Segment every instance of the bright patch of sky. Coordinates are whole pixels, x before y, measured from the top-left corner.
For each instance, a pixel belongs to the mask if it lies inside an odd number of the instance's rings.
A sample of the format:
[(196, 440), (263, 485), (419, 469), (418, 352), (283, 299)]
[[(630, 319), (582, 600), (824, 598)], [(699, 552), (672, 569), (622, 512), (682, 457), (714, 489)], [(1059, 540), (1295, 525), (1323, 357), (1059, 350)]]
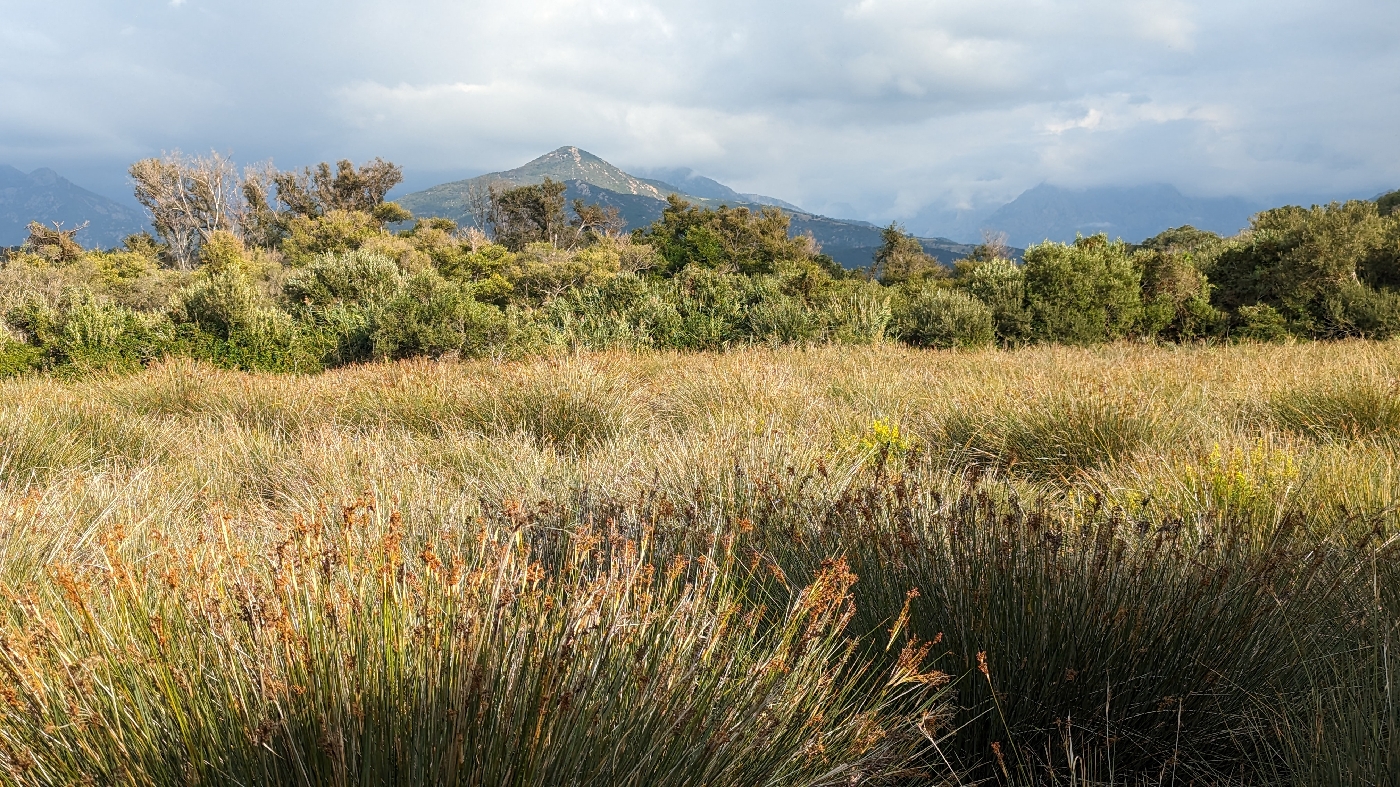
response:
[(1276, 195), (1369, 195), (1400, 186), (1400, 5), (1394, 0), (858, 0), (512, 0), (0, 0), (0, 162), (28, 170), (45, 165), (107, 194), (120, 194), (128, 162), (169, 149), (228, 152), (245, 163), (271, 158), (282, 167), (381, 156), (406, 166), (411, 188), (516, 165), (563, 144), (579, 145), (625, 168), (690, 167), (742, 191), (765, 193), (834, 215), (933, 223), (956, 212), (1001, 204), (1041, 181), (1070, 186), (1172, 183), (1188, 194), (1268, 199)]

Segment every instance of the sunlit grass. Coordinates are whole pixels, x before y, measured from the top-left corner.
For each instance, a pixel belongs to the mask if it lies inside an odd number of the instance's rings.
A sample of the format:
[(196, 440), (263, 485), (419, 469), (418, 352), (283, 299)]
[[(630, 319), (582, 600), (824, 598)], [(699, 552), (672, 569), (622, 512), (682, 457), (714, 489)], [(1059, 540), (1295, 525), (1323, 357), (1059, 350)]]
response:
[(1388, 650), (1399, 607), (1394, 573), (1366, 567), (1395, 557), (1397, 344), (1358, 342), (1302, 345), (1040, 347), (1017, 351), (922, 352), (894, 346), (756, 350), (718, 354), (604, 353), (492, 362), (371, 364), (305, 377), (233, 373), (176, 360), (130, 375), (0, 381), (0, 576), (5, 598), (0, 784), (102, 783), (843, 784), (881, 778), (920, 783), (976, 778), (1027, 783), (1272, 783), (1339, 777), (1374, 784), (1397, 755)]

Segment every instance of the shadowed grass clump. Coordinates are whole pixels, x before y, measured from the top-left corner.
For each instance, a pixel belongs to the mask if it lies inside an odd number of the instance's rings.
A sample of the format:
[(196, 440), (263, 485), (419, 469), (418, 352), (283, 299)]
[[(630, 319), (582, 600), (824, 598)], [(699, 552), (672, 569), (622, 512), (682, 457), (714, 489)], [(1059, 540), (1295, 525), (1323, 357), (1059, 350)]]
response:
[(1110, 469), (1166, 436), (1160, 417), (1124, 402), (1096, 396), (1052, 395), (992, 413), (953, 412), (943, 423), (940, 445), (950, 450), (955, 462), (1019, 471), (1037, 479), (1068, 479), (1092, 470)]
[(1281, 392), (1271, 397), (1265, 408), (1267, 421), (1278, 428), (1302, 434), (1318, 440), (1339, 440), (1369, 438), (1389, 438), (1400, 435), (1400, 387), (1394, 382), (1354, 379), (1326, 384), (1306, 390)]
[(827, 561), (803, 589), (772, 581), (769, 558), (740, 559), (731, 536), (694, 555), (653, 556), (653, 534), (632, 516), (625, 532), (536, 520), (514, 503), (449, 537), (415, 543), (396, 512), (384, 518), (375, 502), (360, 500), (336, 518), (297, 519), (284, 540), (262, 555), (226, 542), (192, 554), (147, 543), (136, 563), (123, 554), (121, 533), (107, 534), (102, 567), (52, 564), (43, 579), (6, 591), (0, 661), (6, 684), (0, 709), (0, 780), (29, 784), (163, 784), (450, 785), (454, 784), (765, 785), (851, 784), (900, 777), (922, 734), (918, 725), (939, 715), (935, 683), (912, 657), (879, 674), (856, 660), (844, 630), (853, 613), (854, 575), (841, 560)]

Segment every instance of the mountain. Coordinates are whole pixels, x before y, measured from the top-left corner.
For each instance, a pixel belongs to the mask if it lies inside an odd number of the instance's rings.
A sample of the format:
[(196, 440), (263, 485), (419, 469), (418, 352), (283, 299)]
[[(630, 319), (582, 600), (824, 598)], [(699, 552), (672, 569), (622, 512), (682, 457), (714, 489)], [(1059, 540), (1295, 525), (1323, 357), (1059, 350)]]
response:
[(1133, 187), (1105, 187), (1072, 190), (1043, 183), (1027, 191), (978, 222), (981, 228), (1006, 233), (1011, 245), (1022, 246), (1047, 240), (1069, 242), (1078, 234), (1089, 235), (1103, 233), (1132, 242), (1138, 242), (1170, 228), (1187, 224), (1230, 236), (1248, 225), (1249, 217), (1263, 207), (1237, 198), (1194, 198), (1183, 195), (1173, 186), (1162, 184)]
[(119, 245), (126, 236), (147, 229), (147, 219), (140, 211), (81, 188), (48, 169), (38, 169), (27, 175), (12, 167), (0, 165), (0, 246), (14, 246), (22, 244), (28, 236), (27, 224), (35, 220), (52, 226), (55, 221), (67, 228), (73, 228), (87, 222), (88, 226), (75, 237), (83, 246), (108, 248)]
[[(575, 147), (562, 147), (515, 169), (444, 184), (397, 198), (398, 203), (420, 217), (447, 217), (465, 226), (473, 223), (468, 198), (475, 191), (485, 191), (492, 183), (505, 182), (515, 186), (540, 184), (546, 177), (566, 184), (565, 197), (617, 208), (629, 229), (644, 228), (661, 218), (668, 195), (675, 194), (701, 207), (716, 208), (722, 205), (755, 209), (773, 205), (791, 216), (790, 231), (795, 235), (810, 233), (828, 255), (847, 268), (867, 267), (880, 243), (880, 228), (866, 222), (835, 219), (806, 212), (792, 204), (759, 195), (739, 193), (718, 182), (685, 169), (652, 170), (649, 174), (676, 178), (679, 184), (650, 177), (644, 178), (631, 175), (592, 154)], [(948, 264), (967, 255), (973, 247), (943, 238), (920, 238), (927, 252)]]
[(710, 178), (699, 175), (689, 168), (660, 168), (646, 171), (647, 177), (675, 185), (687, 194), (709, 199), (724, 201), (730, 204), (743, 203), (774, 206), (802, 213), (803, 209), (794, 204), (775, 198), (753, 193), (740, 193), (721, 183)]

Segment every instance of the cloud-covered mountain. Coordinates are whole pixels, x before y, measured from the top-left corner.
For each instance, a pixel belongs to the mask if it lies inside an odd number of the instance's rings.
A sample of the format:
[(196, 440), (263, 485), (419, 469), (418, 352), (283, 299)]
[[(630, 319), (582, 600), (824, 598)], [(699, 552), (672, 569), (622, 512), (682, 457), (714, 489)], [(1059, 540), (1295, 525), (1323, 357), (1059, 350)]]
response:
[(75, 238), (84, 246), (105, 248), (119, 245), (123, 238), (147, 228), (147, 218), (137, 210), (82, 188), (61, 177), (53, 171), (45, 168), (26, 174), (12, 167), (0, 165), (0, 246), (20, 245), (28, 236), (27, 225), (35, 220), (51, 226), (57, 222), (67, 229), (88, 224)]
[(1264, 207), (1238, 198), (1193, 198), (1182, 194), (1173, 186), (1161, 184), (1136, 187), (1110, 187), (1071, 189), (1043, 184), (1029, 190), (976, 223), (980, 229), (1006, 233), (1012, 246), (1023, 246), (1048, 240), (1066, 242), (1073, 241), (1076, 234), (1089, 235), (1102, 233), (1136, 243), (1169, 228), (1187, 224), (1226, 235), (1232, 235), (1247, 226), (1250, 216)]
[[(650, 170), (648, 174), (673, 176), (682, 183), (634, 176), (577, 147), (562, 147), (514, 169), (481, 175), (474, 178), (444, 184), (397, 198), (397, 202), (420, 217), (438, 216), (450, 218), (465, 226), (473, 223), (469, 203), (471, 193), (501, 181), (515, 186), (540, 184), (546, 177), (566, 184), (565, 197), (617, 208), (629, 228), (642, 228), (660, 219), (668, 196), (675, 194), (693, 203), (712, 209), (723, 204), (759, 209), (765, 206), (779, 207), (790, 215), (793, 235), (810, 233), (828, 255), (849, 269), (868, 266), (881, 241), (879, 227), (866, 222), (835, 219), (810, 213), (789, 203), (759, 195), (742, 194), (718, 182), (685, 169)], [(926, 251), (947, 263), (967, 255), (973, 247), (940, 238), (922, 238)]]

